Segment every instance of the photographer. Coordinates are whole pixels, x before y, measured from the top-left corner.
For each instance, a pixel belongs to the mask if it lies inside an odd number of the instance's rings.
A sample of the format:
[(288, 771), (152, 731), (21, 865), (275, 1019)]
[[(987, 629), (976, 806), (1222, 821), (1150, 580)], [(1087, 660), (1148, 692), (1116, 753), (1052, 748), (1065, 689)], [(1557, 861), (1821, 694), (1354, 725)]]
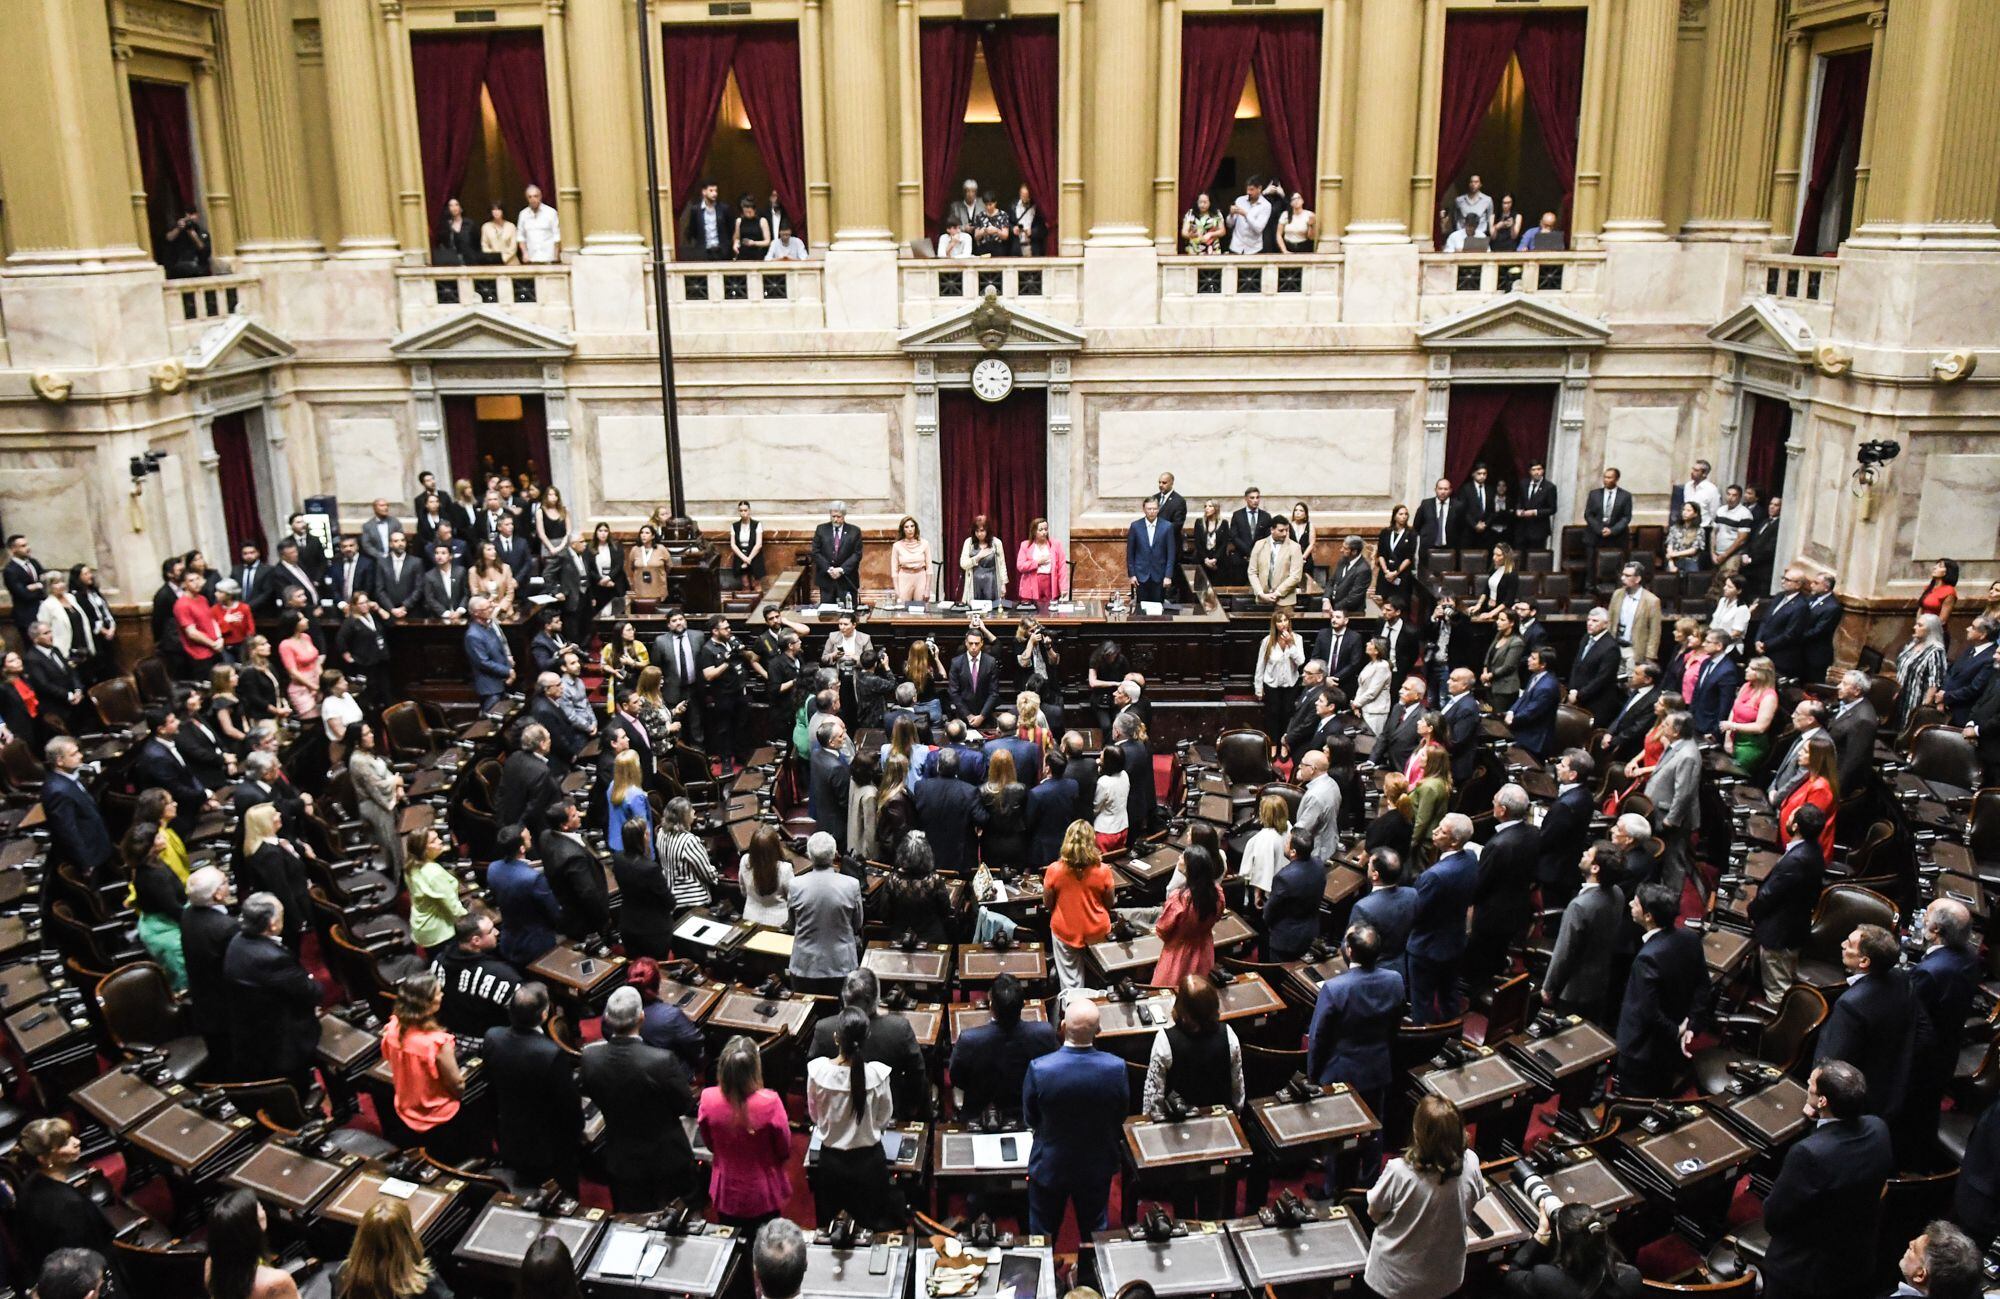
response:
[(708, 637), (697, 652), (697, 665), (704, 682), (706, 696), (703, 705), (711, 754), (723, 763), (725, 772), (740, 766), (748, 752), (746, 732), (748, 705), (746, 672), (753, 655), (747, 646), (733, 639), (728, 619), (718, 615), (709, 621)]
[(213, 242), (202, 225), (199, 215), (191, 206), (164, 233), (166, 274), (169, 279), (204, 277), (211, 274), (210, 255)]
[(1537, 1199), (1539, 1218), (1533, 1238), (1518, 1248), (1502, 1281), (1507, 1294), (1518, 1299), (1635, 1299), (1643, 1287), (1639, 1271), (1625, 1262), (1609, 1238), (1608, 1226), (1597, 1210), (1586, 1204), (1557, 1204), (1552, 1219), (1550, 1207), (1557, 1197), (1543, 1182)]
[(872, 645), (863, 652), (853, 677), (857, 724), (857, 728), (882, 728), (889, 700), (898, 683), (888, 666), (886, 651)]
[(1060, 729), (1061, 709), (1061, 687), (1055, 676), (1061, 660), (1052, 635), (1037, 619), (1024, 616), (1016, 628), (1016, 662), (1024, 674), (1020, 689), (1038, 694), (1051, 731)]

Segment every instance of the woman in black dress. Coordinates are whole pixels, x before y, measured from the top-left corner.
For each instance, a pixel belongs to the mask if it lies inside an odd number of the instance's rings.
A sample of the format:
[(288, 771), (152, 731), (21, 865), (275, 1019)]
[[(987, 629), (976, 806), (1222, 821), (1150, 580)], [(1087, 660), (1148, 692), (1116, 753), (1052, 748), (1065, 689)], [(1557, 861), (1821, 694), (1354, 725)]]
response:
[(1410, 512), (1408, 506), (1399, 504), (1393, 511), (1389, 526), (1378, 532), (1378, 545), (1374, 562), (1376, 573), (1375, 594), (1378, 605), (1394, 598), (1407, 613), (1410, 609), (1415, 583), (1413, 572), (1418, 553), (1418, 540), (1410, 525)]
[(950, 941), (951, 902), (947, 885), (935, 872), (934, 857), (926, 836), (920, 831), (909, 831), (897, 852), (895, 872), (884, 883), (878, 894), (880, 922), (896, 935), (911, 934), (921, 943), (936, 944)]
[(1100, 645), (1090, 658), (1088, 683), (1091, 703), (1097, 717), (1099, 727), (1105, 737), (1109, 738), (1117, 708), (1114, 691), (1132, 669), (1118, 643), (1107, 640)]
[(601, 615), (605, 606), (625, 591), (624, 549), (613, 537), (609, 523), (600, 522), (594, 527), (588, 551), (587, 568), (592, 587), (593, 617)]
[(90, 564), (77, 564), (70, 571), (69, 588), (73, 597), (84, 609), (90, 621), (95, 650), (88, 670), (80, 669), (87, 683), (95, 683), (116, 675), (115, 652), (116, 620), (107, 601), (99, 588), (96, 571)]
[(244, 645), (245, 661), (238, 674), (237, 695), (244, 721), (254, 722), (288, 714), (290, 710), (278, 677), (271, 665), (271, 646), (267, 638), (260, 634), (251, 637)]
[(746, 500), (737, 502), (737, 517), (731, 526), (729, 539), (731, 566), (737, 577), (740, 589), (755, 589), (762, 586), (766, 572), (761, 525), (752, 515), (750, 503)]
[(18, 1149), (34, 1168), (22, 1186), (13, 1217), (11, 1233), (27, 1276), (37, 1276), (48, 1256), (60, 1249), (88, 1249), (102, 1255), (115, 1279), (111, 1294), (136, 1294), (118, 1273), (112, 1228), (105, 1214), (84, 1189), (69, 1180), (68, 1173), (81, 1158), (82, 1146), (69, 1122), (56, 1117), (29, 1122), (19, 1138)]
[(1026, 809), (1027, 790), (1017, 779), (1013, 755), (1005, 748), (995, 748), (989, 760), (986, 782), (979, 789), (979, 806), (984, 818), (980, 857), (989, 868), (1011, 873), (1027, 866), (1029, 836)]
[(1230, 535), (1218, 503), (1210, 501), (1204, 505), (1202, 514), (1193, 527), (1193, 545), (1197, 563), (1211, 586), (1228, 583), (1230, 572)]
[(479, 231), (464, 213), (459, 199), (454, 197), (447, 200), (446, 212), (439, 224), (434, 243), (433, 264), (440, 266), (462, 266), (474, 264), (479, 261)]

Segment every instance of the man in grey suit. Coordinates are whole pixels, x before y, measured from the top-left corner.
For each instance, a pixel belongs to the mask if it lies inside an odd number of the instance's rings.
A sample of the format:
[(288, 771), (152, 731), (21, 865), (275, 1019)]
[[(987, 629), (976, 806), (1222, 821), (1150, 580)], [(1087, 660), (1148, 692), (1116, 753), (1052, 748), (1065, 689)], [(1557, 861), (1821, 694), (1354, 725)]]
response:
[(973, 228), (974, 218), (985, 210), (981, 201), (978, 181), (969, 178), (963, 181), (960, 196), (949, 205), (943, 221), (947, 226), (955, 221), (961, 229), (969, 234)]
[(1843, 674), (1837, 687), (1838, 705), (1825, 726), (1837, 746), (1840, 788), (1844, 795), (1863, 788), (1872, 764), (1874, 746), (1879, 726), (1879, 717), (1868, 695), (1869, 677), (1856, 669)]
[(1601, 1023), (1607, 1022), (1626, 904), (1620, 887), (1603, 879), (1598, 859), (1616, 863), (1615, 849), (1608, 843), (1600, 843), (1585, 851), (1578, 868), (1584, 880), (1579, 891), (1566, 906), (1540, 994), (1544, 1004)]
[(1663, 843), (1662, 880), (1678, 897), (1690, 863), (1690, 839), (1698, 813), (1698, 789), (1701, 761), (1698, 745), (1691, 732), (1690, 716), (1684, 712), (1673, 712), (1660, 724), (1668, 746), (1646, 788), (1654, 803), (1653, 826)]
[(1806, 748), (1812, 739), (1825, 735), (1829, 711), (1824, 703), (1812, 698), (1804, 698), (1795, 706), (1791, 719), (1794, 738), (1775, 768), (1767, 791), (1771, 806), (1777, 808), (1804, 780), (1806, 775), (1803, 764)]
[(859, 967), (864, 910), (860, 883), (837, 868), (837, 846), (831, 834), (819, 830), (807, 840), (808, 869), (794, 877), (789, 902), (793, 931), (793, 946), (788, 968), (789, 982), (795, 991), (837, 996), (847, 973)]
[(1304, 787), (1295, 824), (1313, 837), (1312, 856), (1323, 862), (1330, 862), (1339, 855), (1341, 845), (1338, 824), (1341, 807), (1341, 795), (1338, 785), (1330, 775), (1326, 750), (1308, 749), (1298, 760), (1293, 780)]
[(361, 526), (358, 539), (361, 553), (380, 563), (388, 554), (390, 537), (403, 530), (399, 521), (393, 517), (389, 500), (378, 498), (373, 501), (371, 515)]

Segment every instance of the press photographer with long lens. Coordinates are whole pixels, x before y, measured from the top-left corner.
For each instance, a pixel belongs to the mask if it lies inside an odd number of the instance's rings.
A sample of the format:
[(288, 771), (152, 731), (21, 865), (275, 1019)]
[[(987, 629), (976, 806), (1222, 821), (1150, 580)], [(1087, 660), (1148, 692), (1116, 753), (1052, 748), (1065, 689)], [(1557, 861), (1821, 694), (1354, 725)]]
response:
[(1635, 1299), (1643, 1290), (1639, 1270), (1626, 1262), (1610, 1238), (1608, 1224), (1595, 1208), (1584, 1204), (1566, 1204), (1539, 1174), (1528, 1174), (1522, 1186), (1538, 1208), (1538, 1219), (1533, 1237), (1516, 1249), (1503, 1280), (1505, 1292), (1516, 1299)]

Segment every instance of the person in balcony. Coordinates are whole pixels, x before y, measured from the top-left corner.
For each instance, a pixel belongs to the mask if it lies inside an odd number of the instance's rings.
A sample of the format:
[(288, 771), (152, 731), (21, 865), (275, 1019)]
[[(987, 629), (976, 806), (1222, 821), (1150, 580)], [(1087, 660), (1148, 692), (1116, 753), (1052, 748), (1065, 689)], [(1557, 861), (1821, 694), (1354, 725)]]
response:
[(1518, 251), (1559, 251), (1562, 237), (1557, 228), (1557, 216), (1554, 211), (1543, 212), (1538, 226), (1523, 235), (1518, 247)]
[(1512, 194), (1502, 194), (1489, 233), (1491, 251), (1506, 252), (1517, 250), (1525, 229), (1525, 218), (1516, 208)]
[(532, 184), (525, 189), (526, 204), (516, 218), (521, 240), (521, 262), (529, 264), (556, 264), (561, 262), (562, 238), (560, 219), (556, 209), (543, 203), (542, 189)]
[(753, 196), (747, 192), (739, 196), (738, 211), (733, 224), (732, 247), (734, 259), (740, 261), (765, 260), (771, 247), (772, 233), (768, 220), (758, 213)]
[(461, 266), (474, 264), (480, 259), (473, 226), (465, 214), (459, 198), (453, 197), (447, 200), (445, 216), (440, 221), (434, 240), (433, 264), (439, 266)]
[(1265, 196), (1262, 177), (1252, 176), (1246, 181), (1244, 193), (1237, 198), (1230, 209), (1228, 220), (1230, 230), (1228, 253), (1240, 255), (1256, 255), (1264, 252), (1265, 232), (1273, 217), (1271, 200)]
[(945, 213), (945, 221), (948, 226), (954, 219), (969, 238), (976, 217), (983, 207), (979, 197), (980, 189), (977, 180), (968, 178), (962, 182), (960, 197), (950, 204)]
[(1224, 229), (1221, 217), (1213, 209), (1211, 197), (1206, 191), (1197, 194), (1194, 206), (1183, 216), (1181, 230), (1184, 252), (1189, 255), (1211, 255), (1221, 253)]
[(1460, 227), (1452, 231), (1445, 241), (1444, 253), (1458, 253), (1467, 251), (1468, 241), (1478, 235), (1478, 218), (1473, 215), (1467, 215), (1462, 220)]
[(1043, 256), (1043, 245), (1047, 231), (1029, 186), (1024, 183), (1019, 187), (1018, 196), (1008, 211), (1012, 231), (1013, 255), (1019, 257)]
[(982, 195), (980, 209), (974, 216), (972, 228), (975, 256), (1013, 256), (1012, 226), (1010, 216), (1000, 210), (997, 197), (990, 193)]
[(1294, 255), (1312, 254), (1316, 245), (1317, 226), (1316, 215), (1307, 208), (1303, 191), (1298, 191), (1291, 194), (1287, 210), (1280, 219), (1279, 245), (1282, 252)]
[(487, 264), (516, 265), (520, 260), (520, 240), (518, 228), (507, 216), (502, 203), (496, 199), (489, 204), (489, 220), (482, 225), (480, 232), (480, 260)]
[(212, 239), (203, 226), (198, 212), (190, 204), (164, 234), (166, 277), (171, 279), (204, 277), (211, 274), (210, 256), (212, 249)]
[(971, 258), (974, 254), (971, 236), (955, 217), (948, 217), (945, 224), (945, 230), (938, 247), (938, 256), (943, 259)]
[(776, 234), (765, 256), (766, 261), (802, 261), (807, 259), (809, 254), (806, 244), (796, 237), (789, 222), (784, 222), (776, 227)]

